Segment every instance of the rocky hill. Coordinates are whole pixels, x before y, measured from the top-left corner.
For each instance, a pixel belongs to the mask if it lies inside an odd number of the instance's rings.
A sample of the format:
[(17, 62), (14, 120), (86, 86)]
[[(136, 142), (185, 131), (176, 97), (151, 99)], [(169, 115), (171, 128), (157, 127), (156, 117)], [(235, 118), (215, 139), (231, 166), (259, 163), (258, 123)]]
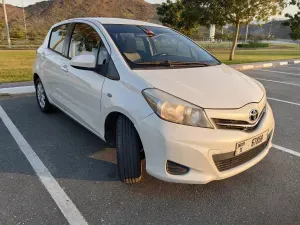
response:
[[(149, 4), (143, 0), (51, 0), (49, 1), (40, 2), (25, 8), (26, 19), (29, 32), (36, 32), (41, 35), (46, 33), (51, 26), (56, 23), (63, 20), (76, 17), (114, 17), (125, 18), (149, 21), (157, 20), (156, 9), (156, 5)], [(16, 29), (23, 30), (23, 21), (22, 8), (6, 4), (8, 18), (11, 29)], [(0, 4), (0, 22), (4, 19), (3, 14), (2, 4)]]
[[(156, 8), (160, 5), (156, 4), (150, 4), (142, 0), (51, 0), (41, 2), (25, 7), (25, 11), (28, 30), (29, 33), (35, 33), (35, 36), (43, 37), (52, 25), (63, 20), (76, 17), (114, 17), (125, 18), (149, 21), (156, 23), (159, 23)], [(289, 39), (290, 28), (281, 25), (282, 21), (273, 21), (260, 26), (253, 24), (249, 26), (249, 33), (252, 35), (260, 35), (267, 36), (270, 32), (274, 35), (276, 39)], [(11, 32), (15, 33), (20, 31), (24, 31), (22, 8), (7, 4), (6, 6)], [(2, 4), (0, 4), (0, 23), (4, 21), (3, 14)], [(0, 40), (3, 40), (5, 33), (3, 28), (1, 31), (1, 23), (0, 26)], [(208, 37), (208, 32), (206, 28), (205, 31), (200, 30), (201, 36)], [(241, 34), (245, 34), (245, 26), (241, 26)], [(233, 32), (235, 27), (229, 27), (229, 32)]]

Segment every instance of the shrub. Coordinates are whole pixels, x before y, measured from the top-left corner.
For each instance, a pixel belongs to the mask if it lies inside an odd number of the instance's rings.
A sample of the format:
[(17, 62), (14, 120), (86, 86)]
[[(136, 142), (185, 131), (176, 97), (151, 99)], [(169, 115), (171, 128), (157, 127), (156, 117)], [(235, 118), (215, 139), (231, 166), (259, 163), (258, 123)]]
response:
[(254, 42), (250, 42), (246, 44), (238, 44), (237, 47), (240, 48), (268, 48), (269, 46), (269, 44), (267, 43)]

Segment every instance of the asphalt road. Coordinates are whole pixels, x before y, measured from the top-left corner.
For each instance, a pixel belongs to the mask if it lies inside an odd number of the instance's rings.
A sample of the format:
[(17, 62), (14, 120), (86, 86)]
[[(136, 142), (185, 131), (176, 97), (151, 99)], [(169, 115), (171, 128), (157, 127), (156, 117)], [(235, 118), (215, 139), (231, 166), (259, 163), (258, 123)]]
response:
[[(300, 157), (296, 155), (273, 148), (264, 160), (250, 169), (236, 176), (225, 180), (212, 182), (206, 185), (188, 185), (167, 183), (156, 179), (150, 176), (144, 171), (145, 176), (141, 184), (133, 185), (126, 185), (118, 181), (114, 153), (114, 149), (110, 149), (104, 142), (59, 111), (53, 114), (45, 115), (40, 112), (33, 96), (0, 99), (0, 104), (11, 120), (69, 198), (79, 212), (89, 224), (244, 224), (300, 224)], [(7, 128), (0, 119), (0, 224), (67, 224), (68, 222), (60, 208), (41, 182)], [(270, 103), (273, 109), (276, 121), (276, 129), (273, 144), (292, 150), (295, 153), (300, 152), (300, 65), (290, 65), (281, 67), (247, 71), (246, 74), (259, 80), (266, 88)]]

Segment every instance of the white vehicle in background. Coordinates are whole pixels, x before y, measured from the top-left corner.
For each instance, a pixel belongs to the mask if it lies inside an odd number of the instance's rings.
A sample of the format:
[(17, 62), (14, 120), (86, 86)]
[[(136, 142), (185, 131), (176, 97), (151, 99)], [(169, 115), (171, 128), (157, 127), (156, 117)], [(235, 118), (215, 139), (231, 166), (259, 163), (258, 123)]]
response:
[(107, 18), (80, 18), (60, 22), (51, 28), (44, 42), (37, 52), (37, 57), (34, 69), (34, 80), (39, 107), (44, 112), (50, 112), (54, 105), (102, 139), (116, 147), (119, 177), (121, 181), (128, 183), (140, 182), (141, 176), (141, 160), (145, 158), (147, 172), (157, 178), (171, 182), (204, 184), (214, 180), (218, 180), (230, 177), (248, 169), (264, 158), (269, 151), (274, 130), (274, 120), (271, 108), (267, 102), (265, 89), (259, 82), (223, 64), (188, 38), (169, 28), (160, 25), (131, 20)]

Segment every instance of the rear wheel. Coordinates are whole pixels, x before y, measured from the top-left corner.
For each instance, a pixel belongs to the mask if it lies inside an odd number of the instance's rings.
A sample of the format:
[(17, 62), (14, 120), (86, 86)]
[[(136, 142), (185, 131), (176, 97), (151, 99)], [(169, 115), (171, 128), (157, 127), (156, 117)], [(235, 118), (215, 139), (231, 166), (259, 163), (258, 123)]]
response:
[(53, 106), (52, 105), (49, 101), (46, 94), (44, 87), (40, 79), (41, 78), (37, 78), (36, 83), (35, 81), (36, 96), (38, 104), (42, 112), (47, 113), (51, 112), (53, 110)]
[(133, 124), (127, 117), (123, 116), (119, 116), (117, 120), (116, 133), (116, 149), (117, 155), (118, 171), (120, 180), (126, 183), (136, 183), (140, 182), (142, 176), (141, 167), (141, 155), (142, 145), (140, 139), (136, 130)]

